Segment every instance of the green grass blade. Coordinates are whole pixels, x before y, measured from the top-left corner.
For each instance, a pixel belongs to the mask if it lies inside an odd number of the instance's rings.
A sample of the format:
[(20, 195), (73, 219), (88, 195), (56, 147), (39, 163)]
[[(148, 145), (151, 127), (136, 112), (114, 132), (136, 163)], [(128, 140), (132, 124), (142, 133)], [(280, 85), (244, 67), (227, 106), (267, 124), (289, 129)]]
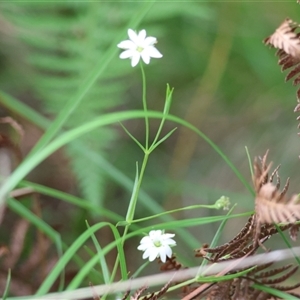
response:
[(280, 298), (280, 299), (291, 300), (299, 300), (299, 298), (288, 294), (284, 292), (278, 290), (274, 288), (265, 286), (263, 285), (258, 284), (254, 284), (252, 287), (254, 288), (265, 292)]
[[(11, 190), (36, 166), (51, 154), (63, 146), (86, 133), (99, 127), (115, 123), (121, 121), (132, 119), (143, 118), (145, 114), (143, 111), (129, 111), (125, 112), (118, 112), (105, 115), (62, 134), (52, 142), (40, 151), (23, 162), (3, 185), (0, 190), (0, 206), (4, 201), (4, 196)], [(192, 125), (185, 121), (177, 117), (168, 114), (167, 119), (178, 123), (187, 127), (196, 133), (211, 145), (215, 151), (219, 154), (246, 187), (252, 192), (252, 188), (242, 176), (231, 162), (225, 155), (207, 136)], [(162, 118), (162, 113), (148, 111), (148, 116), (154, 118)]]
[(47, 293), (50, 289), (58, 277), (63, 271), (65, 267), (72, 258), (76, 253), (79, 248), (85, 243), (88, 238), (90, 238), (91, 234), (97, 231), (108, 224), (110, 223), (105, 223), (101, 222), (103, 223), (96, 224), (92, 226), (79, 236), (74, 242), (66, 251), (63, 255), (59, 260), (55, 266), (45, 279), (41, 285), (36, 293), (37, 296), (43, 295)]
[(112, 231), (114, 235), (115, 241), (112, 242), (108, 245), (103, 248), (101, 252), (99, 252), (85, 264), (86, 265), (82, 268), (80, 270), (76, 275), (68, 286), (66, 290), (71, 290), (75, 289), (80, 285), (83, 280), (89, 273), (96, 263), (98, 262), (99, 258), (103, 257), (111, 250), (116, 246), (117, 246), (118, 253), (122, 280), (127, 280), (128, 278), (128, 274), (126, 264), (126, 262), (122, 241), (123, 240), (115, 226), (111, 224), (107, 224), (105, 225), (109, 226)]
[(19, 186), (25, 187), (29, 187), (33, 189), (35, 191), (41, 194), (53, 197), (74, 205), (81, 208), (86, 210), (95, 212), (100, 216), (104, 216), (108, 218), (113, 221), (117, 222), (124, 219), (123, 218), (123, 217), (109, 210), (102, 207), (98, 207), (97, 205), (94, 205), (89, 202), (85, 201), (85, 199), (80, 198), (67, 193), (38, 184), (26, 181), (22, 181)]
[(57, 249), (60, 255), (62, 252), (62, 244), (60, 234), (55, 231), (52, 227), (45, 222), (39, 218), (33, 213), (25, 207), (18, 201), (12, 198), (9, 198), (7, 202), (8, 207), (13, 211), (27, 220), (31, 223), (35, 225), (38, 229), (46, 234), (56, 245)]
[(46, 118), (42, 115), (38, 113), (28, 106), (22, 102), (18, 100), (6, 93), (0, 90), (0, 102), (2, 106), (22, 117), (32, 123), (45, 130), (46, 129), (50, 126), (51, 122)]
[[(228, 220), (229, 219), (224, 219), (221, 223), (215, 235), (214, 236), (212, 241), (209, 246), (210, 248), (214, 248), (216, 245), (220, 237), (221, 236), (225, 226)], [(203, 267), (207, 265), (208, 264), (208, 260), (204, 259), (201, 264), (201, 267)], [(228, 211), (227, 216), (230, 216), (234, 209), (236, 205), (236, 204)], [(211, 256), (210, 254), (207, 255)]]
[[(109, 277), (110, 279), (110, 274), (109, 269), (104, 256), (101, 256), (99, 259), (99, 263), (101, 268), (103, 279), (104, 279), (104, 283), (107, 284), (110, 282)], [(92, 239), (95, 247), (98, 253), (100, 253), (102, 252), (102, 248), (96, 237), (94, 233), (92, 233), (91, 236)], [(87, 229), (88, 228), (90, 228), (90, 226), (86, 220)]]
[(2, 300), (6, 300), (6, 299), (8, 295), (10, 286), (11, 278), (11, 270), (9, 269), (8, 271), (6, 283), (2, 298)]
[[(293, 252), (292, 246), (290, 242), (291, 241), (287, 239), (283, 232), (277, 224), (274, 224), (278, 232), (288, 248)], [(297, 263), (300, 267), (300, 259), (295, 253), (294, 257), (297, 262)]]
[[(62, 256), (63, 252), (62, 248), (63, 248), (60, 234), (57, 232), (50, 226), (45, 222), (39, 218), (19, 202), (12, 198), (9, 198), (7, 202), (8, 207), (13, 211), (17, 213), (17, 214), (30, 222), (30, 223), (35, 225), (40, 231), (44, 233), (55, 243), (58, 255), (58, 258)], [(64, 282), (64, 275), (63, 272), (60, 281), (60, 290), (63, 286)]]

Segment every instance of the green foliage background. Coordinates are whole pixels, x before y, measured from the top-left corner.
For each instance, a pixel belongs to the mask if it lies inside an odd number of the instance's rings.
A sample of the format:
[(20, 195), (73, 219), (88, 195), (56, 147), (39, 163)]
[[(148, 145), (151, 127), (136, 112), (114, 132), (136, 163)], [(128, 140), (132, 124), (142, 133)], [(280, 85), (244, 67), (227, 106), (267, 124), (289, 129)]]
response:
[[(276, 163), (282, 163), (281, 174), (283, 179), (291, 175), (291, 192), (298, 192), (300, 141), (297, 135), (297, 121), (293, 111), (296, 101), (296, 90), (290, 83), (285, 84), (274, 51), (264, 46), (262, 40), (273, 32), (287, 16), (299, 22), (300, 6), (293, 2), (222, 2), (197, 1), (193, 2), (155, 2), (136, 30), (146, 29), (148, 34), (158, 38), (157, 48), (165, 55), (159, 60), (153, 59), (146, 69), (149, 109), (162, 111), (166, 83), (175, 88), (171, 113), (190, 122), (201, 130), (219, 146), (250, 183), (251, 177), (245, 150), (246, 145), (252, 157), (263, 154), (270, 148), (270, 158)], [(64, 105), (77, 91), (99, 60), (103, 58), (117, 35), (126, 39), (128, 21), (139, 14), (146, 4), (138, 1), (128, 2), (24, 2), (0, 3), (0, 88), (4, 93), (11, 95), (51, 120), (61, 111)], [(80, 196), (86, 201), (124, 216), (131, 193), (118, 183), (118, 174), (134, 180), (135, 162), (141, 160), (142, 153), (117, 124), (96, 130), (65, 147), (62, 152), (49, 159), (30, 175), (31, 180)], [(211, 204), (222, 195), (230, 196), (231, 202), (238, 204), (237, 210), (243, 212), (253, 209), (253, 197), (219, 156), (203, 141), (187, 129), (180, 128), (159, 148), (150, 159), (142, 188), (166, 210), (194, 204)], [(131, 68), (128, 60), (120, 60), (116, 54), (101, 77), (93, 86), (79, 106), (72, 112), (64, 129), (73, 128), (107, 112), (142, 108), (140, 68)], [(46, 205), (45, 217), (51, 225), (53, 210), (56, 210), (56, 219), (68, 232), (67, 240), (77, 236), (85, 225), (83, 220), (87, 218), (93, 222), (102, 218), (95, 213), (84, 213), (80, 210), (57, 204), (54, 208)], [(22, 123), (26, 129), (22, 147), (25, 154), (40, 134), (36, 120), (27, 120), (0, 98), (2, 116), (10, 115)], [(144, 136), (144, 124), (142, 120), (133, 120), (125, 124), (132, 134), (143, 142)], [(182, 212), (174, 217), (181, 219), (216, 213), (209, 211)], [(142, 217), (153, 213), (144, 202), (137, 205), (137, 216)], [(211, 237), (194, 229), (193, 233), (200, 243), (210, 241)], [(154, 132), (159, 121), (155, 120), (150, 123)], [(172, 129), (175, 125), (169, 121), (164, 131)]]

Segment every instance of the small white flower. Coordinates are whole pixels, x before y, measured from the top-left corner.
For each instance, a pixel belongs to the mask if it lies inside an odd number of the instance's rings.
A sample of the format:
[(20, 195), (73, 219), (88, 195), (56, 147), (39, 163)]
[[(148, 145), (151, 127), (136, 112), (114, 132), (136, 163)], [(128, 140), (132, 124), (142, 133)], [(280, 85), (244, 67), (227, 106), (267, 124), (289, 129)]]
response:
[(132, 29), (128, 29), (129, 40), (125, 40), (116, 45), (120, 48), (126, 50), (121, 53), (119, 57), (122, 59), (131, 58), (131, 67), (135, 67), (138, 63), (141, 57), (146, 64), (149, 64), (151, 57), (156, 58), (161, 58), (162, 54), (154, 47), (154, 44), (157, 43), (157, 39), (154, 37), (146, 37), (146, 30), (141, 30), (138, 34), (134, 31)]
[(145, 259), (149, 257), (149, 261), (155, 260), (159, 256), (162, 262), (166, 262), (166, 257), (171, 257), (172, 255), (172, 251), (171, 247), (176, 246), (176, 242), (172, 239), (170, 239), (176, 235), (174, 234), (165, 234), (164, 231), (160, 230), (154, 230), (150, 231), (148, 236), (143, 237), (137, 249), (143, 251), (145, 251), (143, 255), (143, 259)]

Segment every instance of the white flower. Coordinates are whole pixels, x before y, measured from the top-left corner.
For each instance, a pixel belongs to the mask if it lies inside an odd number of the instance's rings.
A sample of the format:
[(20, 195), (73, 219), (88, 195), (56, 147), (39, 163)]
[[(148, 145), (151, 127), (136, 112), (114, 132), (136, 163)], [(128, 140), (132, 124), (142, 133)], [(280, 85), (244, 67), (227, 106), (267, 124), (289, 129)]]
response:
[(176, 242), (172, 239), (170, 239), (176, 235), (174, 234), (165, 234), (164, 231), (160, 230), (154, 230), (150, 231), (148, 236), (143, 237), (137, 249), (143, 251), (145, 251), (143, 255), (143, 259), (145, 259), (149, 257), (149, 261), (155, 260), (159, 256), (162, 262), (166, 262), (166, 257), (171, 257), (172, 255), (172, 251), (171, 247), (176, 246)]
[(157, 39), (154, 37), (146, 37), (146, 30), (141, 30), (138, 34), (134, 31), (132, 29), (128, 29), (129, 40), (125, 40), (116, 45), (120, 48), (125, 50), (120, 55), (121, 59), (131, 58), (131, 67), (135, 67), (138, 63), (141, 57), (145, 63), (149, 64), (151, 57), (156, 58), (161, 58), (162, 54), (154, 47), (154, 44), (157, 43)]

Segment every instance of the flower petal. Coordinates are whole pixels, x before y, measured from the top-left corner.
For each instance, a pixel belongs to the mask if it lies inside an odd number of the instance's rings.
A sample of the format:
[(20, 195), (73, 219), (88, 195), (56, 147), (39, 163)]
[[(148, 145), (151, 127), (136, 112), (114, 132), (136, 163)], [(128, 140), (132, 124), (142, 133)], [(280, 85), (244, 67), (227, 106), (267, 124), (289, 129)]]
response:
[[(171, 246), (176, 246), (176, 242), (170, 238), (176, 235), (174, 234), (165, 234), (164, 231), (160, 230), (153, 230), (149, 232), (149, 235), (142, 238), (140, 244), (136, 249), (144, 251), (143, 255), (143, 259), (148, 258), (150, 262), (151, 261), (155, 260), (155, 258), (160, 257), (160, 258), (162, 262), (166, 262), (166, 258), (172, 256), (172, 251)], [(148, 59), (150, 60), (150, 58), (148, 55)]]
[(144, 236), (141, 240), (140, 242), (141, 244), (144, 243), (152, 243), (152, 241), (150, 237), (148, 236)]
[(162, 235), (162, 230), (153, 230), (149, 232), (150, 239), (151, 238), (156, 238)]
[(153, 46), (156, 42), (157, 44), (157, 39), (154, 37), (146, 37), (144, 41), (144, 45), (151, 46)]
[(169, 246), (165, 246), (164, 249), (164, 253), (169, 257), (173, 256), (172, 255), (172, 250)]
[(163, 242), (164, 246), (166, 243), (166, 245), (175, 246), (176, 245), (176, 241), (175, 241), (172, 239), (166, 239), (168, 240), (164, 240)]
[(136, 47), (135, 43), (134, 43), (130, 40), (123, 40), (125, 41), (121, 41), (117, 46), (118, 48), (125, 49), (135, 49)]
[(142, 258), (145, 259), (149, 257), (151, 253), (150, 249), (147, 249), (143, 254)]
[(146, 48), (148, 53), (150, 57), (157, 58), (161, 58), (163, 56), (154, 46), (150, 46)]
[(153, 249), (150, 253), (149, 257), (149, 261), (154, 261), (157, 257), (159, 254), (157, 250), (153, 248)]
[(150, 247), (146, 244), (141, 244), (136, 248), (139, 250), (144, 251), (148, 248)]
[(139, 30), (138, 37), (139, 41), (142, 42), (145, 40), (146, 36), (146, 30), (144, 29), (140, 31)]
[(137, 65), (140, 59), (140, 54), (137, 52), (132, 56), (131, 61), (131, 66), (134, 67)]
[(160, 254), (159, 252), (160, 258), (160, 259), (164, 264), (166, 261), (166, 253), (164, 249), (162, 249), (164, 248), (160, 249)]
[(175, 234), (172, 234), (166, 233), (163, 235), (163, 239), (167, 239), (171, 238), (175, 236)]
[(122, 52), (119, 56), (121, 59), (125, 59), (130, 58), (133, 56), (133, 51), (131, 50), (126, 50)]
[[(134, 67), (138, 64), (141, 58), (147, 64), (149, 64), (151, 57), (156, 58), (161, 58), (162, 54), (153, 46), (157, 41), (155, 37), (150, 36), (146, 38), (146, 29), (141, 30), (138, 34), (132, 29), (128, 29), (129, 40), (125, 40), (120, 42), (117, 46), (118, 47), (125, 50), (127, 50), (120, 54), (121, 59), (131, 58), (131, 66)], [(155, 239), (160, 239), (164, 235), (164, 231), (160, 230), (152, 230), (149, 234), (150, 238), (152, 231)]]
[(146, 64), (149, 64), (150, 60), (150, 57), (146, 51), (142, 51), (144, 52), (141, 52), (141, 56), (143, 60)]
[(130, 39), (133, 43), (137, 45), (137, 44), (139, 40), (137, 33), (133, 30), (132, 29), (128, 29), (128, 35)]

